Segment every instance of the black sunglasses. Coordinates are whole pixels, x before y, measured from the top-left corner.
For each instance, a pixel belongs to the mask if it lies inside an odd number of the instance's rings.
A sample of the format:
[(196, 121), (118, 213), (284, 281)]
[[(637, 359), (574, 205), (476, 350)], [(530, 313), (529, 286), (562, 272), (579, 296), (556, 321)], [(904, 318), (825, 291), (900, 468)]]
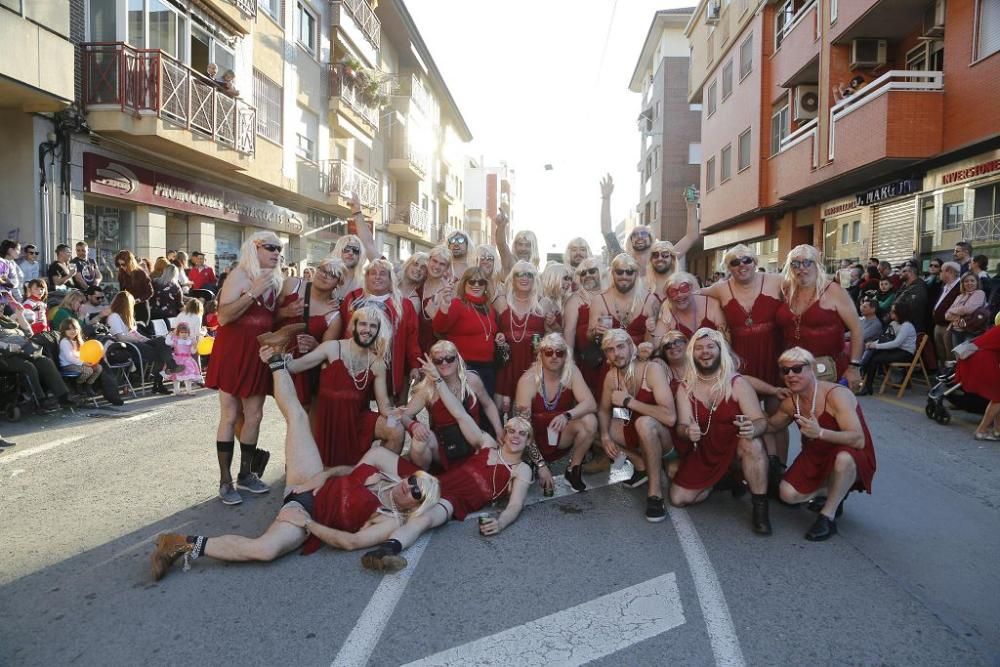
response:
[(342, 252), (350, 252), (357, 255), (360, 254), (360, 247), (351, 245), (347, 245), (343, 248)]
[(797, 375), (801, 373), (805, 367), (804, 363), (788, 367), (784, 366), (779, 366), (780, 371), (782, 375), (786, 376), (792, 373)]
[(282, 249), (282, 245), (278, 244), (262, 244), (258, 246), (264, 249), (269, 252), (280, 252)]
[(423, 497), (422, 491), (418, 483), (417, 477), (414, 475), (412, 475), (407, 478), (407, 482), (410, 488), (410, 492), (413, 499), (417, 501), (422, 501)]
[(789, 263), (792, 269), (811, 268), (815, 263), (815, 261), (811, 259), (805, 259), (801, 260), (791, 260)]
[(747, 256), (739, 257), (733, 259), (728, 262), (728, 266), (732, 268), (737, 268), (740, 264), (747, 265), (752, 265), (755, 261), (753, 257)]
[(652, 251), (650, 255), (652, 259), (659, 259), (661, 258), (666, 259), (674, 257), (670, 251)]
[(450, 355), (442, 357), (432, 359), (434, 366), (439, 366), (445, 364), (445, 363), (450, 364), (455, 362), (458, 357), (455, 355)]
[(467, 281), (467, 286), (478, 287), (484, 287), (487, 285), (487, 281), (484, 279), (471, 279)]
[(665, 349), (671, 349), (679, 346), (681, 347), (686, 346), (687, 342), (686, 340), (680, 338), (676, 338), (667, 341), (663, 343), (662, 347)]
[(600, 273), (600, 269), (596, 267), (594, 267), (587, 269), (582, 269), (578, 271), (578, 275), (582, 276), (587, 275), (596, 275)]
[(518, 279), (525, 278), (534, 278), (535, 274), (531, 272), (522, 271), (514, 273), (514, 278)]
[(36, 257), (39, 253), (37, 251), (31, 250), (29, 250), (25, 252), (28, 255), (36, 255)]
[(626, 276), (631, 276), (635, 274), (637, 270), (629, 268), (631, 269), (615, 269), (614, 272), (617, 276), (628, 275)]

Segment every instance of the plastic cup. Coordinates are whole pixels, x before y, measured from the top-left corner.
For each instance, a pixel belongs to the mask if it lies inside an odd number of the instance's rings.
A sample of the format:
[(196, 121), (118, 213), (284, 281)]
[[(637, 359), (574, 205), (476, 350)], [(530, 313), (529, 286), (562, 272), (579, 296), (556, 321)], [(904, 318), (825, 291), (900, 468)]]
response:
[(548, 443), (550, 447), (554, 447), (558, 446), (560, 435), (561, 434), (550, 427), (547, 429), (547, 433)]

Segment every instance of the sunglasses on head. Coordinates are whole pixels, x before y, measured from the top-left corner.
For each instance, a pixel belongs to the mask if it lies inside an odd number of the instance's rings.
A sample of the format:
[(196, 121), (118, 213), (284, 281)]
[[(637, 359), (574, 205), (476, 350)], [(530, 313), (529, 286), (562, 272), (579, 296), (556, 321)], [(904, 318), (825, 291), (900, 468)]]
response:
[(432, 359), (432, 361), (435, 366), (439, 366), (447, 363), (448, 364), (454, 363), (458, 357), (455, 355), (448, 355), (446, 356)]
[(805, 367), (805, 364), (799, 364), (791, 366), (779, 366), (780, 371), (782, 375), (786, 376), (792, 373), (797, 375), (801, 373)]
[(586, 269), (581, 269), (577, 272), (579, 276), (590, 275), (598, 275), (600, 270), (598, 267), (593, 267)]
[(263, 243), (258, 246), (264, 249), (269, 252), (280, 252), (282, 249), (282, 245), (278, 244)]
[(690, 293), (691, 289), (691, 285), (688, 283), (683, 283), (678, 286), (667, 288), (667, 293), (668, 297), (675, 297), (682, 294), (686, 294)]
[(668, 259), (674, 257), (670, 251), (652, 251), (650, 255), (652, 259)]
[(527, 278), (534, 278), (535, 274), (531, 272), (522, 271), (514, 273), (514, 278), (518, 279)]
[(345, 245), (342, 252), (348, 252), (352, 253), (356, 255), (360, 254), (361, 249), (357, 246), (351, 245)]
[(754, 258), (748, 256), (744, 256), (731, 259), (728, 263), (728, 267), (735, 268), (741, 264), (746, 265), (750, 265), (755, 262)]
[(421, 501), (423, 497), (422, 491), (419, 485), (417, 477), (414, 475), (412, 475), (407, 478), (407, 482), (409, 486), (411, 495), (413, 499), (417, 501)]
[(806, 269), (810, 268), (815, 264), (815, 260), (811, 259), (805, 259), (801, 260), (791, 260), (789, 264), (794, 269), (806, 268)]
[(541, 351), (545, 357), (550, 358), (554, 356), (560, 359), (567, 357), (567, 351), (564, 349), (558, 349), (546, 348)]
[(467, 243), (467, 239), (463, 236), (456, 235), (449, 239), (448, 242), (450, 244), (454, 244), (463, 245)]
[(626, 275), (631, 276), (635, 274), (637, 270), (629, 268), (630, 269), (615, 269), (614, 271), (615, 275), (620, 276)]
[(473, 287), (484, 287), (487, 285), (487, 281), (484, 279), (471, 279), (467, 281), (467, 285)]

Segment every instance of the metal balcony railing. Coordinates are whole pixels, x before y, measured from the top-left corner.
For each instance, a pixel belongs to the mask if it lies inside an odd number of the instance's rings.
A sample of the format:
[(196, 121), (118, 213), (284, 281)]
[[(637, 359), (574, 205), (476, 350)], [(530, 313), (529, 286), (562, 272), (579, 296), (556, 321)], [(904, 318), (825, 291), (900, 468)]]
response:
[(962, 238), (968, 241), (993, 241), (1000, 240), (1000, 215), (984, 216), (962, 222), (963, 231)]
[(352, 165), (341, 159), (320, 161), (320, 186), (322, 191), (331, 195), (338, 195), (345, 198), (350, 198), (354, 192), (357, 192), (362, 205), (368, 208), (374, 208), (378, 207), (380, 189), (378, 180), (366, 174)]
[(81, 45), (83, 77), (83, 103), (86, 110), (98, 110), (102, 107), (119, 107), (122, 112), (130, 112), (136, 115), (151, 114), (179, 125), (247, 155), (254, 155), (256, 134), (256, 109), (241, 99), (224, 94), (218, 84), (188, 67), (162, 51), (154, 49), (136, 49), (124, 43), (86, 43)]
[(384, 206), (383, 218), (387, 223), (394, 224), (406, 225), (412, 233), (426, 237), (429, 229), (429, 213), (414, 203), (410, 203), (406, 206), (389, 203)]
[(258, 5), (258, 0), (228, 0), (236, 7), (247, 17), (256, 18)]
[(362, 97), (355, 82), (343, 74), (337, 66), (330, 64), (328, 68), (330, 79), (331, 96), (340, 98), (344, 102), (375, 130), (379, 129), (379, 118), (380, 110), (377, 106), (366, 103)]
[(391, 156), (397, 159), (406, 159), (412, 166), (423, 174), (427, 174), (430, 162), (427, 154), (414, 146), (408, 139), (408, 133), (404, 130), (400, 130), (395, 133), (392, 146), (393, 150)]
[(339, 4), (351, 15), (373, 47), (378, 51), (380, 47), (380, 22), (371, 7), (366, 0), (333, 0), (332, 4)]

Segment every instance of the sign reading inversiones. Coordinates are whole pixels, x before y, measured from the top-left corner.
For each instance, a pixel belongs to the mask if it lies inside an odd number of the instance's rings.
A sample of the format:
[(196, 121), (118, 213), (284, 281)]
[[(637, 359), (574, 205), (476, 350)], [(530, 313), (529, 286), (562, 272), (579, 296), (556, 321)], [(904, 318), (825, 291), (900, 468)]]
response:
[(970, 167), (956, 170), (946, 173), (941, 176), (941, 185), (947, 185), (1000, 171), (1000, 159), (994, 159)]
[(922, 179), (903, 179), (874, 188), (861, 193), (855, 194), (855, 202), (857, 206), (869, 206), (881, 203), (886, 201), (918, 192), (922, 190)]
[(292, 211), (240, 193), (175, 177), (93, 153), (83, 154), (84, 189), (91, 193), (124, 199), (213, 218), (300, 235), (305, 227), (302, 220)]

